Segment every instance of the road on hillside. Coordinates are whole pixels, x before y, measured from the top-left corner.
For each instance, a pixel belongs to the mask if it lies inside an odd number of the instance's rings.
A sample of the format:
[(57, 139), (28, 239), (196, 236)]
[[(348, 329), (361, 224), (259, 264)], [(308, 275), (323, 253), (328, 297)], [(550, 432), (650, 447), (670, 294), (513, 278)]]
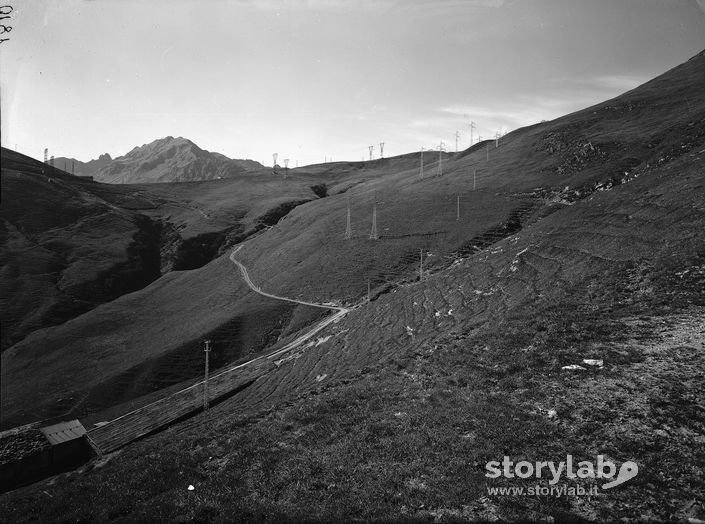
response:
[[(202, 409), (203, 397), (201, 391), (205, 382), (201, 380), (168, 396), (131, 411), (112, 420), (103, 423), (88, 431), (87, 435), (92, 445), (102, 453), (111, 452), (141, 437), (161, 429), (176, 420), (193, 414)], [(313, 303), (279, 296), (264, 292), (252, 282), (244, 265), (234, 258), (239, 248), (231, 253), (230, 260), (238, 266), (245, 281), (252, 290), (261, 295), (269, 298), (298, 304), (335, 310), (335, 314), (317, 323), (312, 328), (277, 350), (250, 360), (241, 364), (229, 367), (213, 374), (209, 380), (209, 390), (216, 397), (223, 396), (239, 388), (245, 387), (279, 363), (273, 359), (299, 346), (315, 335), (327, 326), (335, 322), (348, 313), (349, 309), (337, 306)]]
[(243, 245), (239, 245), (231, 254), (229, 258), (239, 268), (244, 280), (253, 291), (265, 297), (297, 304), (328, 309), (338, 311), (333, 315), (323, 320), (316, 324), (313, 328), (278, 350), (265, 356), (254, 359), (244, 364), (246, 365), (261, 358), (271, 359), (295, 348), (319, 332), (330, 324), (336, 322), (350, 311), (349, 309), (339, 306), (315, 303), (275, 295), (263, 291), (252, 282), (245, 266), (234, 257)]

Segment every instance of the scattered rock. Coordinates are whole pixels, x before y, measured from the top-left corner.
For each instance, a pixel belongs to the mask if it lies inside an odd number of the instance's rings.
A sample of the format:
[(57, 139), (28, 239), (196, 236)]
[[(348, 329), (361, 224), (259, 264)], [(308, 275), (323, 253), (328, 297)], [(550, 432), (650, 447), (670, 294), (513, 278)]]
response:
[(577, 364), (573, 364), (571, 365), (567, 365), (562, 367), (561, 369), (564, 370), (568, 370), (575, 371), (579, 370), (583, 370), (587, 369)]

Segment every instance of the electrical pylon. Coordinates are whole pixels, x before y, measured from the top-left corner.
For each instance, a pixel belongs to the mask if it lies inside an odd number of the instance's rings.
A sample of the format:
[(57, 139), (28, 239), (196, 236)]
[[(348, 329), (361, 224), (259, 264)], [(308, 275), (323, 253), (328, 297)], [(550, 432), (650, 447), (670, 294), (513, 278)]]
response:
[(372, 240), (378, 240), (377, 222), (377, 218), (376, 199), (373, 207), (372, 222), (372, 226), (370, 236), (369, 238)]
[(374, 145), (370, 145), (369, 147), (368, 145), (369, 153), (369, 160), (371, 160), (373, 159), (373, 155)]
[(385, 143), (383, 142), (381, 143), (379, 143), (380, 151), (380, 158), (383, 158), (383, 152)]

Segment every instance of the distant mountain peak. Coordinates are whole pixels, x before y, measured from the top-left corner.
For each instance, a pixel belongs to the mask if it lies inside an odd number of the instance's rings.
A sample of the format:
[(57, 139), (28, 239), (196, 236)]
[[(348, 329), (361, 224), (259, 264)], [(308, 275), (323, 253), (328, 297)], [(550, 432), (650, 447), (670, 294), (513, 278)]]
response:
[(226, 178), (264, 167), (257, 162), (250, 160), (235, 160), (219, 153), (214, 153), (203, 149), (185, 137), (166, 136), (134, 148), (125, 155), (118, 157), (99, 169), (95, 176), (98, 181), (117, 183), (140, 183), (190, 181)]

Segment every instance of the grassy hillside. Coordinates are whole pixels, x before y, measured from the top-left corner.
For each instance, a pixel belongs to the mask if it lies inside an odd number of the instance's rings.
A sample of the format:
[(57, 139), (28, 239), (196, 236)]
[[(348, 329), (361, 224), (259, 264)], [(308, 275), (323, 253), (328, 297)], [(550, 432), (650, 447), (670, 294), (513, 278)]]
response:
[[(565, 117), (506, 135), (498, 148), (483, 143), (444, 162), (444, 177), (420, 179), (412, 156), (372, 165), (316, 166), (317, 176), (328, 176), (328, 196), (300, 205), (270, 229), (248, 240), (240, 251), (253, 279), (269, 292), (353, 301), (365, 296), (368, 277), (377, 288), (373, 298), (321, 333), (317, 345), (292, 353), (247, 388), (207, 412), (67, 476), (1, 496), (5, 519), (162, 520), (298, 519), (571, 520), (682, 520), (704, 518), (702, 477), (703, 393), (701, 374), (705, 344), (705, 99), (698, 95), (705, 80), (705, 52), (624, 96)], [(485, 465), (490, 460), (561, 461), (568, 453), (583, 461), (602, 453), (619, 465), (631, 459), (640, 466), (635, 480), (594, 497), (529, 497), (489, 495), (487, 487), (530, 487), (537, 479), (487, 479)], [(183, 276), (184, 282), (201, 278), (195, 298), (209, 296), (210, 280), (238, 286), (223, 259)], [(369, 217), (376, 201), (379, 241), (369, 240)], [(348, 204), (353, 212), (353, 240), (342, 239)], [(426, 279), (416, 279), (420, 251), (425, 258)], [(592, 487), (589, 478), (565, 480), (571, 487)], [(601, 368), (584, 364), (583, 359), (602, 359)], [(582, 363), (583, 370), (563, 370), (563, 366)], [(472, 168), (477, 171), (478, 188), (473, 191)], [(217, 300), (211, 313), (227, 306)], [(463, 205), (457, 221), (457, 195)], [(86, 330), (97, 324), (87, 316)]]
[[(62, 173), (32, 159), (3, 149), (3, 221), (4, 227), (2, 276), (3, 304), (2, 410), (2, 427), (68, 414), (87, 415), (199, 374), (201, 354), (193, 351), (201, 337), (215, 334), (221, 350), (213, 364), (219, 366), (275, 342), (296, 309), (245, 298), (246, 290), (229, 261), (222, 257), (217, 265), (204, 268), (205, 273), (168, 273), (172, 270), (201, 268), (238, 240), (262, 231), (297, 204), (319, 198), (311, 187), (322, 184), (319, 178), (305, 176), (284, 177), (249, 175), (236, 179), (177, 184), (109, 185), (90, 182)], [(99, 304), (141, 288), (140, 292), (93, 310)], [(223, 292), (229, 293), (222, 303), (208, 298)], [(161, 379), (163, 366), (178, 369)], [(228, 276), (236, 281), (228, 288)]]
[[(1, 261), (0, 280), (3, 318), (2, 345), (3, 350), (35, 329), (60, 323), (101, 303), (144, 286), (159, 276), (158, 232), (148, 220), (102, 198), (94, 184), (66, 174), (28, 157), (2, 148), (2, 203), (0, 207)], [(135, 201), (128, 195), (123, 195), (126, 202)]]

